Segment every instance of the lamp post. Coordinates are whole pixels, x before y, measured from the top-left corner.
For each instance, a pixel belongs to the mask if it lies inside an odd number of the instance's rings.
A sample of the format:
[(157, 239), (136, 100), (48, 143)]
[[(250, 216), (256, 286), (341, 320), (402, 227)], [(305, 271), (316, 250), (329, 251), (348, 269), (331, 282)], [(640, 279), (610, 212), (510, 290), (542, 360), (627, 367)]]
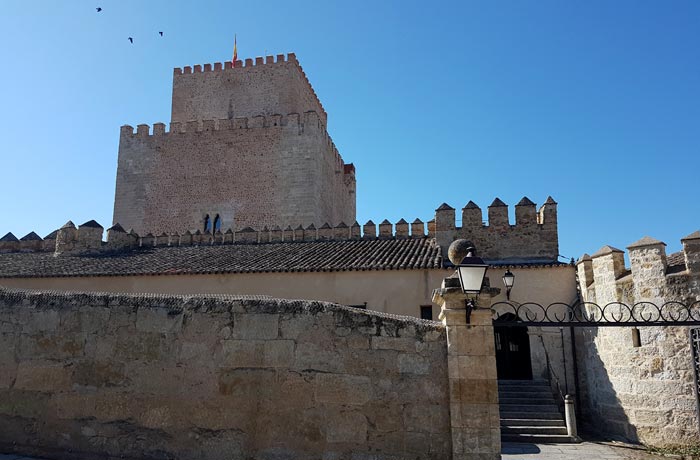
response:
[(476, 251), (474, 247), (467, 248), (467, 254), (457, 266), (457, 270), (462, 291), (468, 296), (465, 301), (466, 313), (466, 322), (470, 323), (471, 311), (476, 308), (474, 300), (480, 292), (483, 284), (488, 265), (484, 263), (483, 259), (475, 255)]
[(512, 288), (514, 284), (515, 277), (513, 273), (508, 269), (505, 273), (502, 278), (504, 284), (506, 288), (506, 292), (507, 300), (510, 300), (510, 293)]

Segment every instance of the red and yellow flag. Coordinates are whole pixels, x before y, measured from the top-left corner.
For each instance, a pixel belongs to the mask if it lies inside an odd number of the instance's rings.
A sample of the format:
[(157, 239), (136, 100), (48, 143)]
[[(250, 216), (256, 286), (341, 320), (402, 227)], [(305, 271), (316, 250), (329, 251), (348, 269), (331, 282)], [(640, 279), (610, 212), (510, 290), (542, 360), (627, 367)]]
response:
[(234, 46), (233, 50), (232, 67), (236, 67), (235, 66), (237, 59), (237, 47), (236, 36), (234, 33)]

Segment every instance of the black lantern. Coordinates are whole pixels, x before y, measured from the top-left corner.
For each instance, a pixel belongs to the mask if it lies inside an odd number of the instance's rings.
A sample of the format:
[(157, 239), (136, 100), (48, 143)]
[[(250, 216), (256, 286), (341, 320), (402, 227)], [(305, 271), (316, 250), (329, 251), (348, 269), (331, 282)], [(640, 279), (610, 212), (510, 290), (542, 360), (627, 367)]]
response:
[(506, 288), (506, 292), (507, 300), (510, 300), (510, 293), (512, 288), (514, 284), (515, 277), (513, 273), (508, 269), (505, 273), (502, 278), (504, 284)]
[(471, 294), (477, 294), (480, 292), (488, 266), (482, 259), (474, 255), (475, 249), (470, 247), (467, 254), (457, 266), (459, 277), (461, 287), (464, 293)]

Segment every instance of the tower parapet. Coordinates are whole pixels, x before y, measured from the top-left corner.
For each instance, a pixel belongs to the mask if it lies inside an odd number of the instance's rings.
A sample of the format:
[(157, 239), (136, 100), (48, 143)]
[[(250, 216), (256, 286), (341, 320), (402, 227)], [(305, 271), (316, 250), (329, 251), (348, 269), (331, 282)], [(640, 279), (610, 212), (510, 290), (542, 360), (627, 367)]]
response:
[(303, 113), (307, 111), (316, 111), (325, 127), (327, 123), (327, 114), (294, 53), (274, 55), (236, 61), (235, 67), (230, 62), (188, 66), (173, 69), (173, 89), (172, 122), (181, 122), (194, 120), (248, 117), (259, 115), (269, 116), (278, 113)]

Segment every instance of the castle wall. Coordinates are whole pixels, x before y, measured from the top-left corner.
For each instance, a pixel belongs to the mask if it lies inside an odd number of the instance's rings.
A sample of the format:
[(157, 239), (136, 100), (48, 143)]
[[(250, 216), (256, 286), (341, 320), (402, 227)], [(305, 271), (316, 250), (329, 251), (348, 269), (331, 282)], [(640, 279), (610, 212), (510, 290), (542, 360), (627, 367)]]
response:
[(113, 222), (141, 233), (183, 232), (194, 228), (203, 230), (204, 217), (219, 214), (222, 219), (222, 229), (234, 226), (239, 229), (249, 226), (258, 228), (328, 222), (334, 225), (342, 221), (352, 223), (355, 219), (355, 186), (354, 169), (346, 174), (346, 167), (315, 112), (300, 115), (243, 118), (172, 124), (168, 133), (162, 124), (155, 124), (151, 134), (147, 125), (139, 125), (135, 135), (132, 127), (124, 126), (121, 132)]
[(442, 324), (384, 316), (322, 303), (258, 298), (149, 296), (34, 293), (0, 290), (0, 449), (6, 452), (79, 459), (126, 458), (154, 459), (171, 458), (231, 459), (238, 458), (301, 458), (449, 459), (451, 446), (446, 333)]
[(445, 203), (435, 210), (434, 235), (442, 249), (444, 257), (451, 242), (460, 238), (467, 239), (473, 243), (479, 257), (490, 260), (558, 260), (559, 253), (558, 240), (557, 203), (551, 197), (537, 210), (535, 204), (525, 197), (515, 207), (516, 219), (514, 225), (509, 224), (508, 207), (497, 197), (487, 211), (487, 220), (485, 220), (481, 209), (471, 201), (461, 210), (462, 226), (456, 226), (456, 210)]
[(285, 60), (285, 55), (277, 55), (277, 61), (271, 56), (237, 62), (235, 67), (230, 66), (232, 62), (201, 65), (174, 69), (171, 122), (185, 122), (195, 120), (230, 119), (240, 117), (269, 116), (277, 114), (300, 113), (311, 111), (318, 113), (323, 124), (327, 126), (327, 115), (294, 54), (290, 53)]
[[(632, 327), (603, 327), (577, 330), (576, 336), (581, 384), (582, 415), (589, 426), (597, 430), (603, 430), (606, 435), (657, 446), (696, 443), (700, 433), (688, 327), (667, 326), (663, 327), (639, 327), (640, 346), (635, 347)], [(591, 302), (603, 306), (612, 302), (621, 302), (630, 306), (642, 302), (651, 302), (658, 306), (673, 301), (688, 305), (700, 300), (700, 293), (696, 280), (700, 278), (700, 272), (688, 268), (684, 271), (668, 272), (664, 243), (646, 238), (629, 247), (631, 271), (624, 266), (624, 252), (607, 246), (592, 257), (585, 256), (578, 263), (580, 287), (585, 302)], [(654, 314), (656, 308), (647, 309), (646, 315)], [(686, 255), (692, 256), (698, 252), (686, 250)], [(600, 426), (600, 420), (605, 420), (604, 426)]]

